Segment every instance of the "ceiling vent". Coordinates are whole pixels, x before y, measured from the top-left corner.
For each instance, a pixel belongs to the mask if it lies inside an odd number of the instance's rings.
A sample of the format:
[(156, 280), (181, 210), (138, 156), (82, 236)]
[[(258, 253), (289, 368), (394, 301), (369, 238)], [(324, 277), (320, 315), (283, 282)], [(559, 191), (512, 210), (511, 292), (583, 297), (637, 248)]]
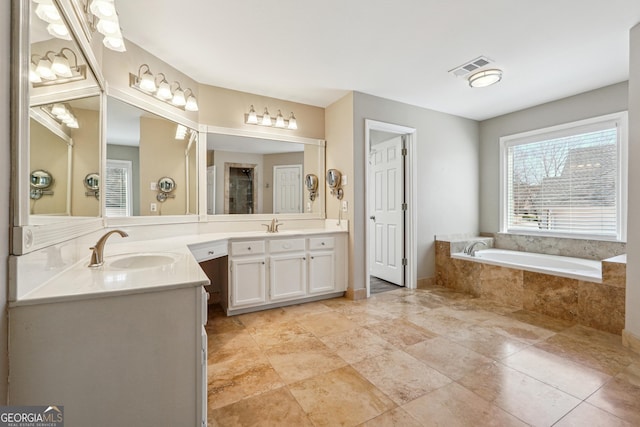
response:
[(483, 56), (477, 58), (464, 64), (450, 70), (448, 71), (457, 77), (465, 77), (472, 73), (477, 71), (481, 69), (494, 62), (490, 59)]

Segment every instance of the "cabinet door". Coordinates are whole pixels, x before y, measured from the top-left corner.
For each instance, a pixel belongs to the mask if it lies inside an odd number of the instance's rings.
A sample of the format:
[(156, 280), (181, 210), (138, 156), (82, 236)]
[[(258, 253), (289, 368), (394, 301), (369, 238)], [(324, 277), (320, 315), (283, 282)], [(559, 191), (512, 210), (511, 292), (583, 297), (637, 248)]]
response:
[(306, 295), (306, 259), (304, 253), (295, 253), (297, 254), (276, 255), (270, 256), (270, 296), (271, 300), (276, 300), (287, 299)]
[(265, 261), (264, 257), (257, 258), (231, 259), (231, 288), (230, 303), (231, 307), (254, 305), (262, 304), (266, 302), (266, 284)]
[(336, 287), (335, 274), (335, 256), (333, 251), (314, 251), (309, 253), (309, 293), (322, 293), (335, 291)]

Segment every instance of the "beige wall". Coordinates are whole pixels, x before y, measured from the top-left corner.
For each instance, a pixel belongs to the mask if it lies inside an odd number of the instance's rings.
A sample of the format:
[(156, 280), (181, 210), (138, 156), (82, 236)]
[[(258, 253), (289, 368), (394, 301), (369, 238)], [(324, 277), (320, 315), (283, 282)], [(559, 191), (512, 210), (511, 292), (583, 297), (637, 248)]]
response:
[(640, 251), (640, 224), (637, 219), (640, 218), (640, 170), (637, 166), (640, 162), (640, 23), (630, 31), (630, 67), (629, 92), (629, 151), (628, 202), (628, 216), (627, 257), (628, 261), (627, 268), (626, 309), (626, 320), (625, 329), (640, 340), (640, 294)]
[(86, 189), (84, 185), (84, 178), (88, 173), (100, 173), (99, 162), (100, 143), (99, 130), (99, 115), (98, 111), (79, 109), (75, 108), (74, 113), (78, 120), (80, 128), (71, 130), (71, 135), (74, 144), (73, 148), (72, 169), (71, 214), (75, 216), (99, 216), (100, 201), (93, 196), (85, 196)]
[[(263, 156), (263, 173), (262, 186), (261, 186), (263, 193), (263, 213), (273, 213), (273, 167), (277, 165), (300, 165), (304, 168), (304, 152), (294, 152), (292, 153), (269, 154)], [(304, 199), (302, 202), (301, 209), (304, 209)], [(304, 174), (300, 179), (304, 179)]]
[[(7, 402), (8, 371), (8, 354), (7, 304), (8, 282), (7, 260), (9, 253), (9, 232), (11, 225), (9, 216), (11, 171), (10, 140), (10, 61), (0, 61), (0, 207), (0, 245), (0, 294), (0, 404)], [(0, 2), (0, 58), (10, 58), (10, 45), (11, 41), (10, 32), (10, 1)]]
[[(141, 117), (140, 124), (140, 215), (184, 215), (186, 210), (186, 175), (185, 157), (186, 141), (179, 141), (175, 139), (176, 124), (166, 120)], [(158, 202), (156, 198), (158, 192), (150, 189), (151, 182), (157, 182), (161, 178), (166, 176), (173, 179), (176, 183), (176, 190), (172, 193), (176, 197), (167, 199), (164, 203)], [(150, 203), (157, 203), (158, 212), (150, 212)]]
[(29, 171), (44, 170), (50, 173), (53, 178), (53, 184), (47, 189), (53, 191), (53, 195), (43, 195), (39, 200), (30, 199), (30, 214), (67, 214), (68, 153), (68, 145), (66, 141), (55, 134), (34, 119), (30, 119), (30, 164)]
[(500, 202), (499, 185), (500, 162), (499, 137), (552, 126), (627, 110), (628, 106), (628, 84), (624, 82), (577, 95), (505, 115), (481, 122), (480, 127), (480, 231), (489, 233), (499, 231), (499, 206)]
[[(354, 274), (354, 256), (362, 257), (363, 252), (356, 252), (355, 245), (355, 235), (353, 229), (354, 207), (353, 179), (354, 173), (354, 94), (351, 92), (328, 107), (325, 112), (326, 116), (325, 131), (327, 143), (326, 150), (326, 169), (336, 168), (351, 179), (351, 185), (344, 186), (344, 199), (351, 207), (347, 213), (343, 215), (343, 219), (349, 220), (350, 224), (348, 247), (349, 258), (348, 281), (349, 292), (353, 293), (353, 289), (362, 289), (365, 285), (362, 280), (356, 281)], [(324, 174), (319, 176), (319, 185), (324, 187), (324, 194), (326, 194), (326, 212), (327, 218), (338, 219), (340, 202), (328, 193)]]
[(152, 74), (164, 73), (170, 84), (175, 81), (179, 82), (183, 90), (191, 88), (199, 102), (198, 89), (198, 83), (183, 73), (131, 42), (126, 40), (126, 53), (116, 52), (106, 49), (102, 49), (103, 73), (111, 88), (121, 90), (127, 94), (137, 98), (156, 109), (155, 114), (163, 110), (180, 117), (190, 120), (197, 121), (199, 113), (195, 112), (184, 111), (139, 91), (129, 86), (129, 73), (137, 75), (141, 64), (148, 64)]
[[(281, 134), (319, 139), (324, 139), (324, 109), (319, 107), (243, 92), (200, 84), (199, 89), (199, 120), (200, 124), (248, 130), (268, 134)], [(253, 105), (258, 115), (262, 115), (266, 106), (273, 119), (276, 115), (279, 108), (285, 118), (289, 117), (290, 112), (294, 112), (298, 126), (297, 130), (285, 130), (254, 125), (247, 125), (244, 121), (244, 114), (249, 112), (250, 105)]]

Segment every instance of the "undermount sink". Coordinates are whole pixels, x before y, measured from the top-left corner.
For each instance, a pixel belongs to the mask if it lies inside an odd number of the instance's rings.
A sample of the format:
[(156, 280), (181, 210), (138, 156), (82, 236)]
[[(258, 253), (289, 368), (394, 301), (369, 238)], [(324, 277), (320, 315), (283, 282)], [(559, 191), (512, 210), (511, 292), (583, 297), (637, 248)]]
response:
[(159, 267), (172, 264), (176, 261), (175, 257), (169, 254), (135, 254), (119, 257), (112, 261), (108, 262), (108, 266), (115, 269), (141, 269)]

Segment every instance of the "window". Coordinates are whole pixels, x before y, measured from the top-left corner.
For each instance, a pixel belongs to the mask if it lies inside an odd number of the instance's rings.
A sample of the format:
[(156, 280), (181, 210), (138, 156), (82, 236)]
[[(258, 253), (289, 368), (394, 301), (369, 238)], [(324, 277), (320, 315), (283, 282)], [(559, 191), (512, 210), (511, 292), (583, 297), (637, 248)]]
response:
[(626, 129), (626, 112), (521, 134), (501, 138), (501, 220), (503, 232), (591, 238), (606, 240), (625, 240), (626, 192)]
[(111, 217), (116, 217), (131, 216), (132, 212), (132, 161), (113, 160), (107, 159), (105, 192), (106, 216)]

